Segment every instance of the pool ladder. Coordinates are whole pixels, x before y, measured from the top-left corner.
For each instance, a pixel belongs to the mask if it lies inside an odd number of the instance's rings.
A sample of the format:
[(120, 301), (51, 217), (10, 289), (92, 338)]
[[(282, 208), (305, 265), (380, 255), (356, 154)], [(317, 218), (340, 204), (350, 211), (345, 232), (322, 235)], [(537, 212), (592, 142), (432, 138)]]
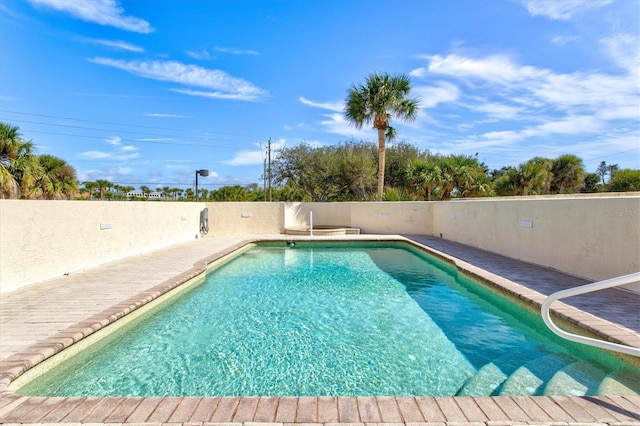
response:
[(552, 320), (550, 314), (550, 307), (552, 303), (563, 298), (574, 296), (608, 288), (629, 284), (640, 281), (640, 272), (630, 274), (606, 280), (588, 284), (556, 292), (548, 296), (541, 305), (541, 315), (546, 325), (556, 334), (568, 340), (630, 355), (640, 357), (640, 348), (633, 347), (570, 333), (559, 328)]

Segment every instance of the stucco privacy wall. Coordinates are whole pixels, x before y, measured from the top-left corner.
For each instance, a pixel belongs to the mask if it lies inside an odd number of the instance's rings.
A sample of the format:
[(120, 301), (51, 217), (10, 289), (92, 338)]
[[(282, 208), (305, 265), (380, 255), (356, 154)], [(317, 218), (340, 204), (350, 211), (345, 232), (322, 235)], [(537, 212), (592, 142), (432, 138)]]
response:
[(204, 203), (65, 201), (0, 200), (0, 292), (7, 292), (23, 286), (114, 261), (194, 239), (199, 231), (199, 213), (204, 207)]
[(311, 211), (313, 215), (313, 222), (314, 226), (330, 225), (335, 226), (343, 226), (360, 228), (362, 233), (385, 234), (411, 234), (432, 235), (432, 207), (434, 203), (420, 202), (345, 202), (343, 203), (287, 203), (285, 209), (285, 226), (309, 226)]
[(514, 258), (549, 267), (578, 276), (594, 280), (601, 280), (640, 271), (640, 196), (598, 197), (552, 197), (505, 199), (482, 199), (437, 203), (433, 212), (433, 235)]
[(598, 280), (640, 271), (640, 194), (611, 196), (547, 197), (467, 200), (444, 202), (264, 203), (113, 202), (0, 200), (0, 293), (76, 271), (194, 239), (199, 233), (199, 216), (202, 209), (208, 206), (210, 231), (206, 238), (227, 235), (282, 233), (285, 226), (306, 225), (312, 210), (315, 225), (340, 225), (360, 228), (363, 233), (376, 233), (440, 235), (444, 238), (591, 279)]
[(280, 202), (215, 202), (205, 204), (209, 212), (209, 231), (208, 236), (214, 236), (275, 233), (276, 234), (284, 232), (285, 204)]

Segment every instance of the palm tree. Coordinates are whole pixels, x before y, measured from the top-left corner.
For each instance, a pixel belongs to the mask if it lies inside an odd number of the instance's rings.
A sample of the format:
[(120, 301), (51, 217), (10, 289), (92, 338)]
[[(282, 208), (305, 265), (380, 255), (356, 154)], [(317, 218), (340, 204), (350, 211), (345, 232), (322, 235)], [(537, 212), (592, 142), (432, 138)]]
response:
[(546, 173), (541, 163), (532, 161), (529, 161), (518, 166), (517, 173), (520, 185), (522, 186), (522, 195), (527, 196), (530, 190), (536, 191), (544, 186)]
[(97, 186), (96, 182), (90, 181), (84, 181), (86, 182), (82, 182), (82, 184), (86, 189), (89, 195), (89, 200), (93, 200), (94, 194), (95, 196), (95, 190)]
[(171, 193), (174, 200), (180, 199), (183, 192), (183, 189), (177, 188), (171, 188)]
[(552, 189), (556, 191), (560, 194), (578, 192), (582, 186), (585, 174), (582, 159), (572, 154), (565, 154), (554, 160), (551, 170), (553, 174)]
[(34, 186), (35, 178), (40, 174), (39, 165), (36, 157), (33, 153), (34, 144), (31, 142), (23, 141), (19, 132), (19, 128), (5, 123), (0, 123), (0, 197), (5, 198), (29, 197), (35, 193)]
[(185, 196), (186, 200), (190, 200), (195, 199), (194, 190), (191, 188), (187, 188), (185, 191)]
[(144, 186), (140, 186), (140, 190), (142, 193), (144, 198), (149, 198), (149, 194), (152, 192), (150, 188), (148, 186), (142, 185)]
[(57, 157), (50, 155), (42, 155), (37, 158), (42, 170), (42, 173), (37, 180), (36, 184), (39, 188), (44, 199), (67, 199), (71, 198), (77, 189), (78, 184), (75, 169), (69, 165), (66, 161)]
[(98, 179), (95, 183), (100, 195), (100, 200), (104, 200), (105, 195), (107, 192), (109, 190), (113, 187), (113, 183), (107, 180), (102, 179)]
[(395, 136), (395, 130), (389, 124), (392, 117), (397, 117), (405, 121), (411, 121), (416, 118), (418, 109), (418, 100), (408, 97), (412, 87), (410, 78), (404, 74), (394, 75), (373, 73), (369, 76), (364, 84), (359, 86), (353, 85), (348, 92), (345, 108), (345, 118), (359, 129), (366, 123), (371, 122), (378, 132), (378, 154), (379, 160), (378, 167), (377, 200), (381, 201), (383, 197), (386, 147), (386, 138)]
[(437, 162), (432, 159), (427, 159), (419, 158), (409, 163), (407, 175), (408, 174), (419, 195), (424, 199), (424, 193), (421, 191), (426, 191), (427, 200), (431, 201), (432, 194), (433, 190), (439, 186), (442, 182), (442, 177), (441, 170)]

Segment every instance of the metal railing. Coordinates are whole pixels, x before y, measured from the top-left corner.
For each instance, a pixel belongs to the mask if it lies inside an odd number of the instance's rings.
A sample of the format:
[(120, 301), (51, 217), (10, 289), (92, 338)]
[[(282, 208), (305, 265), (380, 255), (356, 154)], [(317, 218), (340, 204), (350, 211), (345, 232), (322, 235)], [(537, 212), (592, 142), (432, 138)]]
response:
[(548, 296), (544, 301), (541, 307), (541, 315), (546, 325), (556, 334), (568, 340), (605, 349), (619, 352), (638, 357), (640, 357), (640, 348), (605, 341), (588, 337), (567, 332), (559, 328), (552, 320), (550, 314), (550, 307), (552, 303), (563, 298), (574, 296), (608, 288), (632, 283), (640, 281), (640, 272), (622, 276), (598, 282), (584, 285), (556, 292)]

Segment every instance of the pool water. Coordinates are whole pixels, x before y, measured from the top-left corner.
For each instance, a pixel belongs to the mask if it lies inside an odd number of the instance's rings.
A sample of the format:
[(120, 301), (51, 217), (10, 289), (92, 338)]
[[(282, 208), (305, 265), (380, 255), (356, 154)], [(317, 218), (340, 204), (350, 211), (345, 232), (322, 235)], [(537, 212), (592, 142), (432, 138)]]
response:
[[(294, 248), (281, 245), (256, 246), (208, 273), (205, 281), (83, 351), (18, 390), (19, 394), (57, 396), (278, 396), (419, 395), (442, 396), (461, 394), (490, 394), (507, 386), (505, 379), (527, 365), (563, 362), (562, 367), (583, 363), (607, 374), (620, 370), (638, 372), (606, 353), (557, 340), (537, 316), (504, 300), (470, 280), (458, 275), (452, 266), (403, 245), (353, 244), (328, 246), (298, 243)], [(547, 382), (533, 389), (528, 381), (524, 394), (542, 394)], [(579, 390), (572, 384), (566, 392), (598, 393), (592, 389)]]

